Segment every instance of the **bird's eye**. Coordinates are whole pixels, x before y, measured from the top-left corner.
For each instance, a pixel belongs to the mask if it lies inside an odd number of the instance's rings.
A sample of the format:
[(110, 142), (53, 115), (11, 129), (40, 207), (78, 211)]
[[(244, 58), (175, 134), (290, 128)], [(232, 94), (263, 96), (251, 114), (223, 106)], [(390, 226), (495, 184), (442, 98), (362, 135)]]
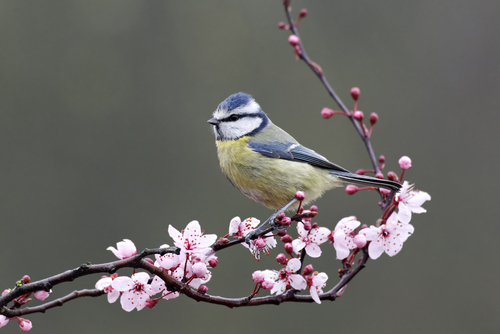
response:
[(230, 116), (229, 119), (231, 121), (237, 121), (240, 117), (241, 116), (237, 115), (234, 114)]

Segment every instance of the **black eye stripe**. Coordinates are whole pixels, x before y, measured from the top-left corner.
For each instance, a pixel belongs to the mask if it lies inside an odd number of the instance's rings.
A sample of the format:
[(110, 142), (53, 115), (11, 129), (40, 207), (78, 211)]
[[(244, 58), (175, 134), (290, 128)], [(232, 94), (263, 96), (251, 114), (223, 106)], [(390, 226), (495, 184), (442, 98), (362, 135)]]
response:
[(257, 114), (234, 114), (220, 120), (220, 122), (232, 122), (236, 121), (245, 117), (250, 117), (254, 118), (258, 117), (262, 117), (261, 115)]

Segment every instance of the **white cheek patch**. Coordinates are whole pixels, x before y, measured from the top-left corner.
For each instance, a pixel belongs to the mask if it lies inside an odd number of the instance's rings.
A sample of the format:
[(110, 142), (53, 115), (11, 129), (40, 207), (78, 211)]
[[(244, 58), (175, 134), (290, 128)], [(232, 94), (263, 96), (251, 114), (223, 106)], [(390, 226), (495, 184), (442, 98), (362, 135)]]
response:
[(222, 122), (219, 126), (219, 131), (222, 135), (221, 137), (225, 139), (236, 139), (240, 137), (244, 136), (250, 133), (259, 127), (263, 122), (262, 118), (258, 117), (245, 117), (233, 122)]

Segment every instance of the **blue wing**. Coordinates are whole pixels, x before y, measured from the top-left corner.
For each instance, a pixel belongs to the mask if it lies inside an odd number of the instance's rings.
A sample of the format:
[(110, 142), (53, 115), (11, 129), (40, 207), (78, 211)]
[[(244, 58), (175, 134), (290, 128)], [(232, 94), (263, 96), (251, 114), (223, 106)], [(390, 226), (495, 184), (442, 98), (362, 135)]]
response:
[(251, 142), (247, 144), (252, 150), (265, 156), (272, 158), (283, 159), (291, 161), (295, 161), (309, 164), (318, 167), (330, 170), (344, 172), (349, 172), (349, 171), (329, 161), (325, 158), (314, 151), (303, 146), (302, 145), (289, 142), (273, 142), (264, 144), (256, 142)]

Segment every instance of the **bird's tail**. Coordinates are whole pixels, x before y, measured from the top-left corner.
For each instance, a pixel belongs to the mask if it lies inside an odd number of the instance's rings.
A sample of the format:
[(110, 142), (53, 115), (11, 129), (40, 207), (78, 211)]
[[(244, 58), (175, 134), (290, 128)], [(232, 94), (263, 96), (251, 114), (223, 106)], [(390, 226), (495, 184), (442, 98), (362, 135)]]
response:
[(401, 184), (390, 180), (380, 179), (368, 176), (355, 174), (348, 172), (335, 171), (331, 171), (330, 173), (336, 175), (342, 180), (346, 182), (350, 182), (356, 184), (366, 186), (380, 187), (392, 190), (397, 191), (401, 188)]

